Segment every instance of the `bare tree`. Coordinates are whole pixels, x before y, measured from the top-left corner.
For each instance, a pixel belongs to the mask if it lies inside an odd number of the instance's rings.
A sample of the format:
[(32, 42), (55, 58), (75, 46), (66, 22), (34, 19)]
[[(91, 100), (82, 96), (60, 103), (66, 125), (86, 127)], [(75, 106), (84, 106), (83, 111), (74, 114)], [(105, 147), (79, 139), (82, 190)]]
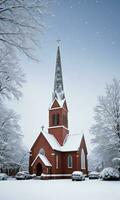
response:
[(103, 161), (105, 165), (113, 165), (112, 160), (117, 157), (120, 158), (120, 81), (119, 81), (115, 79), (114, 78), (112, 83), (108, 85), (107, 83), (106, 88), (106, 92), (105, 96), (100, 96), (98, 100), (99, 101), (98, 104), (95, 109), (95, 124), (92, 126), (91, 131), (94, 137), (92, 141), (95, 145), (94, 152), (95, 150), (97, 158), (101, 159), (102, 163)]

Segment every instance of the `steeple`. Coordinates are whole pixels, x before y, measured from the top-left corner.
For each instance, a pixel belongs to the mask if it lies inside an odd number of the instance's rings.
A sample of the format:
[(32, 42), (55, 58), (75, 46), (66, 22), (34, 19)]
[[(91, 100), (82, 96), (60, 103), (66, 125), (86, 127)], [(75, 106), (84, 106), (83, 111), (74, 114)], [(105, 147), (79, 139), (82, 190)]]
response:
[(63, 145), (65, 137), (69, 134), (68, 125), (68, 110), (66, 101), (64, 91), (63, 85), (62, 70), (61, 65), (60, 48), (58, 44), (57, 50), (56, 63), (55, 76), (54, 83), (54, 87), (52, 103), (49, 109), (49, 123), (48, 132), (54, 136), (57, 140), (61, 146)]
[(55, 75), (54, 84), (54, 88), (53, 97), (52, 95), (53, 101), (56, 97), (58, 100), (59, 101), (61, 101), (65, 99), (65, 97), (63, 85), (62, 71), (61, 62), (60, 49), (59, 44), (57, 49), (56, 64)]

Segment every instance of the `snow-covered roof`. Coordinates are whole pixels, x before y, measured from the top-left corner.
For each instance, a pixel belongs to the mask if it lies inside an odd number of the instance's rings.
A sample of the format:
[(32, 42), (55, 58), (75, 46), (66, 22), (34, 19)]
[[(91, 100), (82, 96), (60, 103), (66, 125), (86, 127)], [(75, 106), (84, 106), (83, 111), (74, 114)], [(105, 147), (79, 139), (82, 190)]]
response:
[(61, 151), (65, 152), (70, 151), (75, 151), (79, 149), (81, 141), (83, 134), (68, 134), (66, 138), (65, 139), (64, 144), (61, 148)]
[(45, 166), (53, 166), (51, 164), (45, 155), (40, 154), (38, 155), (40, 159), (41, 159)]
[(46, 133), (42, 131), (41, 133), (42, 133), (52, 148), (58, 151), (62, 150), (61, 149), (61, 147), (57, 140), (52, 134)]
[(32, 167), (37, 159), (38, 158), (40, 158), (46, 167), (47, 166), (52, 166), (50, 162), (49, 161), (46, 156), (39, 153), (34, 160), (31, 165)]
[(80, 145), (83, 134), (68, 134), (65, 139), (64, 142), (63, 146), (60, 145), (56, 139), (52, 134), (42, 132), (42, 133), (47, 140), (51, 147), (55, 150), (63, 152), (77, 151)]

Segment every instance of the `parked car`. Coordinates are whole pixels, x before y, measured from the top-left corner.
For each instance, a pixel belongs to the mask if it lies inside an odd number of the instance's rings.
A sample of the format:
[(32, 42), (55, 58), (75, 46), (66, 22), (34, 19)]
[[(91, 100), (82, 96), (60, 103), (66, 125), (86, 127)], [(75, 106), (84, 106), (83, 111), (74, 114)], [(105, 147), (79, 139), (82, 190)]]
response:
[(100, 174), (100, 178), (104, 180), (119, 180), (120, 177), (119, 174), (118, 170), (115, 169), (111, 167), (110, 167), (103, 169), (103, 170)]
[(85, 180), (85, 175), (84, 177), (83, 172), (79, 171), (74, 171), (72, 174), (72, 181), (76, 180), (77, 182), (77, 180), (80, 181)]
[(8, 177), (7, 174), (3, 173), (0, 173), (0, 180), (7, 180)]
[(95, 171), (93, 171), (89, 173), (89, 179), (99, 179), (99, 173)]
[(17, 173), (15, 177), (17, 180), (21, 180), (32, 179), (32, 175), (31, 174), (30, 175), (28, 171), (21, 171)]

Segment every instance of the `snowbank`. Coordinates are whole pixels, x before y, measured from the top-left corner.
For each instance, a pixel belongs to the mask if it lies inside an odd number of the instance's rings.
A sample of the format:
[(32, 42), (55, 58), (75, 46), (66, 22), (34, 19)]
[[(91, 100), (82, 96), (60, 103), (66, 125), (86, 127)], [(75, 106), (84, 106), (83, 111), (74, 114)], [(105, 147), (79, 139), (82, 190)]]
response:
[(10, 181), (0, 181), (0, 199), (3, 200), (32, 200), (37, 199), (46, 200), (50, 199), (51, 200), (68, 200), (66, 199), (73, 200), (73, 199), (77, 200), (81, 199), (82, 200), (109, 200), (107, 199), (111, 200), (115, 199), (116, 200), (120, 200), (120, 192), (119, 190), (120, 186), (120, 182), (118, 181), (109, 181), (109, 182), (98, 180), (90, 180), (86, 179), (85, 181), (79, 182), (72, 182), (72, 180), (42, 180), (34, 180), (16, 181), (18, 180)]

